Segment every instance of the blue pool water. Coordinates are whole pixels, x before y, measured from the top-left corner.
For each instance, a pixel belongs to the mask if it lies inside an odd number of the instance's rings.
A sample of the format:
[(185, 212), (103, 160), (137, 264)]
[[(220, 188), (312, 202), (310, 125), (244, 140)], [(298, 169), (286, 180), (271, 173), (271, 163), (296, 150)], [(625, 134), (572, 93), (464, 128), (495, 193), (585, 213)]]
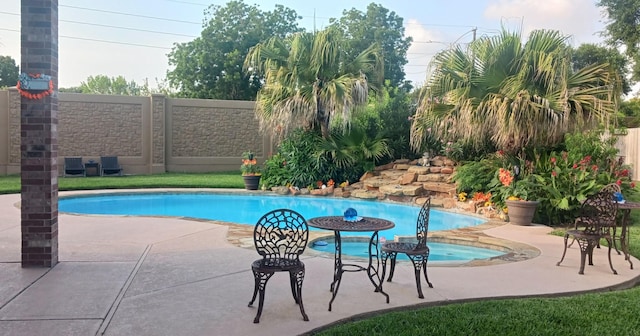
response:
[[(499, 256), (505, 253), (495, 250), (455, 244), (428, 242), (428, 246), (430, 250), (429, 261), (466, 261), (476, 259), (487, 259), (493, 257)], [(368, 242), (360, 241), (342, 241), (342, 251), (344, 255), (368, 258), (368, 250), (369, 246)], [(320, 245), (316, 244), (309, 246), (314, 250), (331, 253), (335, 252), (335, 246), (333, 242), (329, 242), (325, 245)], [(397, 254), (397, 260), (409, 260), (405, 254)]]
[[(71, 197), (61, 197), (59, 201), (59, 211), (69, 213), (115, 215), (163, 216), (188, 217), (254, 225), (263, 214), (269, 211), (281, 208), (293, 209), (306, 218), (325, 216), (342, 215), (348, 207), (356, 209), (359, 216), (376, 217), (393, 221), (397, 225), (393, 229), (381, 231), (380, 236), (391, 240), (396, 235), (415, 235), (415, 222), (419, 211), (419, 207), (384, 202), (321, 197), (245, 195), (206, 193), (128, 193), (124, 194), (111, 194)], [(429, 231), (447, 230), (478, 225), (484, 223), (485, 219), (431, 209), (429, 224)], [(358, 233), (363, 236), (368, 233)]]
[[(306, 218), (334, 215), (342, 215), (347, 208), (355, 208), (359, 216), (376, 217), (393, 221), (397, 225), (392, 229), (379, 232), (380, 239), (393, 240), (395, 235), (404, 236), (415, 236), (415, 222), (419, 211), (419, 207), (385, 202), (321, 197), (246, 195), (211, 193), (162, 193), (121, 193), (68, 197), (60, 197), (59, 202), (59, 211), (68, 213), (112, 215), (159, 216), (187, 217), (254, 225), (263, 214), (269, 211), (281, 208), (293, 209)], [(464, 260), (489, 258), (503, 253), (496, 251), (459, 245), (429, 243), (432, 255), (429, 260)], [(429, 231), (447, 230), (478, 225), (486, 222), (481, 218), (430, 209)], [(345, 242), (343, 244), (343, 254), (356, 256), (363, 253), (366, 257), (368, 251), (368, 242)], [(322, 249), (333, 252), (335, 247), (331, 241), (327, 246), (309, 246), (315, 249)], [(371, 236), (366, 232), (356, 232), (357, 236)], [(343, 233), (343, 238), (349, 235)]]

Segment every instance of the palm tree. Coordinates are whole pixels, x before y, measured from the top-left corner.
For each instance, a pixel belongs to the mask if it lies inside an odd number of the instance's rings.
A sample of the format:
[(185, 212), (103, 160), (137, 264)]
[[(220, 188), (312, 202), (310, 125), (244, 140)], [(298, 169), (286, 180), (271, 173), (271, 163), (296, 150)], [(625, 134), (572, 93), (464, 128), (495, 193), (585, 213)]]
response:
[(615, 75), (609, 72), (608, 64), (592, 65), (574, 72), (571, 67), (570, 49), (566, 42), (568, 38), (555, 31), (537, 30), (532, 32), (524, 45), (520, 34), (503, 31), (500, 35), (480, 38), (464, 50), (459, 46), (437, 54), (432, 64), (434, 70), (420, 96), (418, 109), (412, 125), (412, 147), (419, 149), (428, 132), (433, 132), (445, 141), (461, 140), (478, 146), (488, 140), (498, 148), (515, 153), (529, 146), (542, 146), (558, 144), (562, 140), (565, 133), (595, 125), (605, 120), (613, 113), (620, 88), (615, 86)]
[(328, 138), (332, 117), (341, 116), (343, 121), (349, 121), (354, 108), (367, 104), (369, 90), (383, 77), (383, 62), (377, 45), (372, 45), (357, 56), (351, 58), (345, 53), (340, 35), (330, 28), (322, 31), (313, 33), (296, 33), (285, 39), (274, 37), (251, 48), (245, 60), (244, 67), (246, 71), (264, 75), (264, 85), (258, 93), (256, 103), (256, 114), (260, 122), (261, 130), (283, 135), (296, 126), (319, 127), (324, 138)]

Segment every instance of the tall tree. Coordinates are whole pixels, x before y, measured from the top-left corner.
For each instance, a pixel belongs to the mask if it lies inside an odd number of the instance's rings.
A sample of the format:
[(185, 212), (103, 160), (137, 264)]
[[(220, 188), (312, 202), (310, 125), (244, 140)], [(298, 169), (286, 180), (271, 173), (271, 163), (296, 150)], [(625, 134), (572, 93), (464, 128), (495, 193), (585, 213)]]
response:
[(608, 64), (610, 67), (610, 72), (620, 79), (616, 81), (616, 85), (620, 85), (622, 93), (626, 94), (630, 92), (631, 86), (628, 76), (629, 75), (628, 64), (628, 59), (615, 48), (609, 48), (593, 44), (583, 44), (572, 51), (572, 67), (574, 71), (577, 71), (588, 66), (600, 64)]
[(212, 5), (206, 13), (207, 18), (200, 37), (190, 42), (177, 44), (168, 55), (169, 65), (175, 67), (167, 73), (167, 78), (172, 87), (178, 90), (179, 96), (191, 98), (207, 98), (237, 100), (254, 100), (261, 85), (261, 77), (245, 73), (242, 68), (244, 59), (251, 47), (272, 37), (282, 38), (299, 30), (297, 23), (298, 17), (295, 11), (278, 4), (273, 11), (261, 11), (257, 6), (250, 6), (241, 1), (230, 1), (224, 6)]
[(597, 6), (602, 7), (607, 15), (607, 22), (604, 34), (608, 39), (609, 43), (616, 47), (623, 45), (625, 46), (625, 52), (633, 61), (633, 69), (632, 73), (634, 81), (640, 80), (640, 0), (600, 0), (596, 2)]
[(15, 60), (9, 56), (0, 56), (0, 88), (5, 87), (15, 86), (18, 80), (19, 74), (19, 68), (16, 64)]
[(322, 31), (313, 33), (298, 33), (286, 39), (275, 37), (250, 49), (243, 66), (252, 74), (256, 72), (266, 75), (264, 85), (258, 93), (256, 104), (256, 113), (262, 129), (281, 135), (296, 126), (319, 127), (324, 138), (328, 138), (332, 117), (340, 116), (346, 121), (350, 120), (352, 110), (367, 103), (371, 82), (379, 84), (383, 74), (382, 58), (377, 45), (372, 45), (357, 55), (351, 55), (346, 52), (341, 34), (331, 27)]
[(613, 78), (607, 65), (591, 65), (573, 72), (570, 62), (570, 47), (566, 44), (567, 38), (556, 31), (536, 30), (531, 33), (525, 43), (519, 34), (505, 31), (495, 36), (482, 37), (471, 44), (468, 51), (458, 47), (441, 52), (435, 56), (435, 70), (422, 94), (412, 128), (412, 144), (418, 148), (431, 130), (443, 139), (451, 141), (459, 140), (482, 145), (487, 139), (498, 148), (515, 153), (528, 146), (554, 145), (560, 142), (566, 132), (594, 125), (612, 116), (618, 94), (611, 85)]
[(384, 60), (384, 67), (385, 79), (389, 81), (391, 86), (403, 86), (405, 79), (404, 67), (407, 63), (407, 51), (412, 41), (412, 37), (405, 37), (402, 17), (378, 4), (372, 3), (367, 6), (366, 13), (354, 8), (343, 11), (342, 17), (338, 20), (332, 19), (332, 25), (345, 34), (347, 52), (354, 56), (360, 53), (376, 42), (379, 46)]
[[(143, 88), (134, 81), (127, 81), (124, 76), (110, 77), (103, 75), (97, 75), (95, 76), (89, 76), (86, 81), (82, 82), (77, 89), (82, 93), (91, 94), (98, 94), (121, 95), (136, 96), (140, 95)], [(71, 88), (66, 91), (73, 92)]]

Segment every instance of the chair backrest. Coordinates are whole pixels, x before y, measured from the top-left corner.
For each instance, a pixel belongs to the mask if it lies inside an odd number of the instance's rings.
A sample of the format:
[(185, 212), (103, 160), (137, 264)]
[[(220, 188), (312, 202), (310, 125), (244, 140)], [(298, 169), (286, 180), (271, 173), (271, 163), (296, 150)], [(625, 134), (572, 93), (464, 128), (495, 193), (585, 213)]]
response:
[(621, 186), (615, 183), (611, 183), (604, 186), (601, 190), (601, 192), (608, 192), (612, 194), (612, 195), (617, 192), (620, 193), (621, 191)]
[(309, 232), (307, 223), (303, 216), (293, 210), (285, 209), (278, 209), (269, 212), (262, 216), (255, 225), (254, 232), (254, 241), (257, 252), (265, 259), (298, 259), (305, 249), (308, 241)]
[(84, 166), (82, 162), (82, 157), (65, 157), (64, 160), (65, 169), (70, 170), (75, 170), (84, 169)]
[(607, 190), (604, 190), (588, 197), (583, 203), (581, 207), (579, 216), (576, 222), (576, 227), (580, 226), (584, 227), (585, 232), (594, 233), (607, 233), (610, 228), (616, 226), (617, 204), (613, 198), (613, 193)]
[(115, 169), (119, 168), (118, 160), (118, 156), (105, 156), (101, 157), (101, 166), (105, 169)]
[(416, 237), (418, 241), (416, 247), (416, 249), (424, 248), (426, 246), (428, 229), (429, 223), (429, 218), (431, 198), (432, 197), (428, 196), (425, 202), (422, 206), (418, 215), (416, 226)]

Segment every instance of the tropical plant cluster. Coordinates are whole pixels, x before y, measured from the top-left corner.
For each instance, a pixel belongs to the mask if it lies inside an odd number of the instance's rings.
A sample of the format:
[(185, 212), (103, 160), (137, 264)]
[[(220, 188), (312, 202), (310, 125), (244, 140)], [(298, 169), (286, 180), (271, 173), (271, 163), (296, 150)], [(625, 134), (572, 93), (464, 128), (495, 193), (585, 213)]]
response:
[(510, 199), (535, 200), (541, 202), (537, 209), (536, 220), (554, 225), (559, 225), (571, 222), (583, 201), (606, 185), (612, 183), (620, 185), (625, 196), (635, 192), (635, 184), (631, 178), (628, 167), (618, 158), (615, 146), (616, 137), (605, 137), (603, 130), (591, 132), (567, 134), (563, 143), (553, 150), (536, 150), (518, 155), (514, 155), (501, 151), (488, 155), (485, 159), (462, 165), (457, 171), (454, 177), (459, 193), (464, 192), (472, 197), (476, 194), (491, 194), (491, 203), (499, 210), (504, 208), (505, 201)]
[(279, 144), (277, 153), (271, 156), (265, 161), (262, 180), (266, 187), (282, 186), (287, 185), (302, 188), (310, 185), (315, 186), (318, 181), (337, 181), (351, 183), (358, 180), (364, 172), (372, 170), (378, 162), (391, 155), (385, 140), (368, 138), (363, 130), (354, 127), (347, 133), (343, 133), (339, 130), (334, 130), (327, 139), (323, 138), (319, 131), (311, 131), (300, 128), (294, 131)]

